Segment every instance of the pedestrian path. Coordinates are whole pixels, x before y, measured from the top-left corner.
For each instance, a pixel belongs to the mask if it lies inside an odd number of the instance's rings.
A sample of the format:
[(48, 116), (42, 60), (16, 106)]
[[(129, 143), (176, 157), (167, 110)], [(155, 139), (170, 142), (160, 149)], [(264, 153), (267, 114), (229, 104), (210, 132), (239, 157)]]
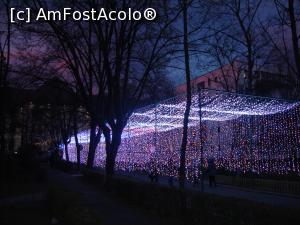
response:
[(172, 221), (167, 218), (161, 218), (153, 212), (145, 210), (136, 206), (131, 205), (116, 198), (97, 188), (82, 181), (79, 176), (73, 176), (69, 174), (56, 170), (50, 169), (48, 167), (47, 171), (49, 182), (55, 185), (60, 186), (67, 190), (79, 193), (83, 200), (85, 205), (93, 208), (99, 212), (99, 214), (102, 218), (105, 225), (132, 225), (136, 224), (141, 225), (164, 225), (169, 224), (176, 225), (178, 221)]
[[(164, 218), (160, 218), (156, 213), (149, 211), (143, 209), (125, 202), (108, 194), (92, 185), (87, 184), (80, 179), (80, 175), (71, 175), (57, 170), (47, 169), (48, 178), (51, 183), (62, 187), (71, 191), (80, 193), (80, 194), (84, 200), (84, 204), (97, 210), (102, 217), (104, 224), (108, 225), (112, 224), (123, 225), (130, 225), (134, 224), (145, 225), (162, 225), (169, 224), (176, 225), (179, 221), (170, 221), (170, 219)], [(300, 208), (300, 196), (290, 196), (256, 191), (235, 187), (223, 185), (219, 185), (216, 187), (210, 187), (205, 181), (204, 186), (204, 192), (225, 197), (233, 197), (239, 199), (243, 199), (255, 202), (258, 202), (276, 206), (294, 208)], [(124, 179), (131, 180), (135, 182), (150, 183), (149, 179), (146, 175), (122, 173), (117, 175)], [(169, 186), (168, 177), (159, 177), (157, 185), (163, 186)], [(201, 191), (199, 186), (195, 187), (190, 183), (186, 183), (186, 190)], [(178, 188), (178, 182), (174, 180), (174, 186)], [(97, 172), (101, 173), (103, 172), (97, 171)]]
[(40, 192), (38, 193), (23, 195), (15, 197), (9, 197), (0, 199), (0, 206), (10, 205), (17, 204), (37, 202), (44, 200), (46, 200), (46, 192)]
[[(300, 208), (300, 196), (284, 194), (269, 192), (260, 191), (232, 186), (219, 184), (217, 187), (210, 187), (207, 182), (204, 182), (203, 192), (206, 193), (213, 194), (225, 197), (231, 197), (267, 204), (274, 206), (296, 208)], [(127, 178), (134, 181), (145, 182), (150, 182), (150, 179), (145, 175), (135, 173), (131, 174), (122, 172), (119, 175)], [(159, 177), (157, 185), (165, 186), (169, 186), (168, 177)], [(195, 186), (189, 182), (186, 185), (186, 190), (201, 191), (200, 185)], [(174, 186), (178, 188), (178, 181), (174, 181)]]

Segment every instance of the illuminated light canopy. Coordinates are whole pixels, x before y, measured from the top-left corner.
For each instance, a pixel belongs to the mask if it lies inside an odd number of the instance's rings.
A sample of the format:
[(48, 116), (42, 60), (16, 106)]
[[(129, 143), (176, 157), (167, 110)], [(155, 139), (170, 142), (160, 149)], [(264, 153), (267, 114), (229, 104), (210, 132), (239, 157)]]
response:
[[(191, 178), (192, 174), (198, 173), (200, 157), (200, 148), (203, 148), (205, 165), (208, 158), (214, 158), (219, 169), (235, 172), (265, 174), (287, 174), (291, 173), (300, 174), (300, 139), (300, 115), (299, 102), (289, 102), (276, 99), (248, 96), (231, 93), (208, 90), (202, 90), (200, 94), (196, 93), (192, 94), (192, 105), (189, 120), (187, 155), (187, 177)], [(156, 166), (161, 174), (171, 176), (177, 176), (177, 169), (179, 165), (179, 151), (181, 143), (183, 117), (185, 109), (185, 95), (176, 97), (135, 111), (130, 117), (122, 135), (122, 141), (116, 161), (116, 168), (122, 170), (149, 170)], [(99, 144), (95, 162), (96, 166), (105, 167), (105, 148), (104, 139)], [(83, 131), (79, 136), (79, 142), (85, 145), (81, 161), (86, 162), (89, 138), (89, 131)], [(71, 160), (76, 161), (76, 151), (73, 137), (70, 144)], [(201, 115), (201, 133), (200, 130), (200, 113)]]
[[(299, 104), (297, 103), (290, 103), (282, 100), (242, 95), (238, 95), (233, 93), (221, 92), (209, 90), (202, 90), (200, 95), (201, 99), (201, 105), (202, 121), (224, 121), (237, 119), (241, 116), (258, 116), (280, 113), (295, 107)], [(184, 96), (181, 96), (165, 101), (156, 105), (141, 109), (133, 113), (128, 122), (130, 128), (141, 127), (156, 127), (158, 132), (177, 128), (181, 127), (186, 104)], [(199, 93), (194, 93), (192, 97), (192, 105), (189, 120), (189, 125), (192, 126), (199, 124)], [(149, 129), (144, 132), (152, 132)]]

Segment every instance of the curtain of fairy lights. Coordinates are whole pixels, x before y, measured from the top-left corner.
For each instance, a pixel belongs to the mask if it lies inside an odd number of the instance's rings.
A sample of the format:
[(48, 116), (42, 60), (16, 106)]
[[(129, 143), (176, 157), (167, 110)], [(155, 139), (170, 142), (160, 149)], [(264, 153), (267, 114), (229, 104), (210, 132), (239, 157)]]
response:
[[(267, 174), (277, 175), (292, 174), (300, 175), (300, 108), (297, 102), (292, 103), (281, 100), (228, 93), (209, 90), (202, 90), (200, 94), (194, 93), (189, 121), (188, 142), (186, 156), (187, 161), (186, 165), (187, 171), (186, 175), (189, 179), (199, 174), (201, 156), (200, 151), (202, 143), (204, 167), (207, 167), (208, 159), (214, 159), (218, 169), (225, 172)], [(133, 113), (129, 120), (127, 125), (123, 132), (121, 145), (120, 145), (116, 161), (116, 169), (124, 171), (150, 171), (155, 167), (161, 175), (177, 177), (178, 173), (183, 119), (185, 107), (185, 96), (178, 96), (160, 103), (140, 109)], [(86, 163), (88, 151), (89, 131), (84, 131), (79, 134), (79, 141), (84, 147), (81, 153), (81, 162)], [(95, 158), (95, 167), (105, 167), (105, 141), (101, 139)], [(69, 146), (70, 161), (76, 162), (76, 145), (73, 137)], [(201, 109), (201, 122), (199, 115)]]

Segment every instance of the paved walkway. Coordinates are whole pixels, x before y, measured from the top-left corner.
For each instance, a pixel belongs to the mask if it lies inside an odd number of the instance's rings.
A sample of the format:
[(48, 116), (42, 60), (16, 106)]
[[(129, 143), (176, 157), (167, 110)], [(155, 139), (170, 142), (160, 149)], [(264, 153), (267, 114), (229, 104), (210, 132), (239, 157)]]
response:
[[(97, 210), (102, 217), (104, 225), (132, 225), (136, 224), (143, 225), (174, 225), (178, 224), (178, 221), (171, 221), (171, 219), (161, 218), (154, 212), (145, 210), (140, 207), (128, 204), (128, 203), (112, 196), (92, 185), (83, 182), (80, 178), (81, 175), (72, 175), (46, 167), (49, 183), (62, 187), (67, 190), (80, 193), (84, 205), (91, 207)], [(291, 196), (272, 193), (262, 192), (241, 188), (223, 185), (211, 188), (206, 182), (204, 185), (204, 192), (226, 197), (233, 197), (282, 207), (300, 208), (300, 196)], [(12, 203), (16, 204), (34, 200), (39, 200), (44, 198), (44, 193), (37, 193), (36, 195), (24, 196), (6, 199), (1, 199), (0, 205), (10, 204)], [(138, 174), (128, 174), (124, 173), (118, 175), (125, 179), (133, 180), (135, 182), (151, 183), (146, 175)], [(161, 177), (156, 185), (165, 186), (169, 186), (168, 179), (165, 177)], [(187, 190), (200, 191), (200, 187), (194, 187), (189, 182), (186, 186)], [(178, 183), (174, 181), (174, 186), (178, 187)]]
[[(219, 185), (216, 187), (209, 187), (208, 183), (204, 181), (204, 192), (221, 196), (226, 197), (232, 197), (268, 204), (274, 206), (296, 208), (294, 207), (300, 208), (300, 196), (284, 194), (270, 192), (258, 191), (251, 189), (237, 187), (226, 185)], [(118, 175), (134, 181), (145, 182), (150, 182), (148, 176), (139, 174), (129, 174), (123, 173)], [(169, 186), (168, 180), (165, 176), (158, 179), (158, 185), (165, 186)], [(192, 183), (187, 183), (185, 187), (189, 190), (200, 191), (200, 185), (193, 187)], [(174, 186), (178, 188), (178, 182), (174, 182)]]
[[(167, 225), (169, 224), (176, 225), (179, 221), (171, 221), (165, 218), (161, 218), (154, 212), (148, 211), (133, 205), (131, 205), (119, 199), (107, 194), (107, 193), (92, 185), (85, 183), (79, 177), (82, 175), (71, 175), (57, 170), (47, 169), (48, 178), (51, 183), (63, 187), (68, 190), (80, 193), (86, 205), (98, 210), (103, 219), (104, 225), (131, 225), (135, 224), (144, 225)], [(300, 208), (300, 196), (290, 196), (244, 189), (230, 186), (220, 185), (216, 187), (209, 187), (207, 183), (204, 184), (204, 192), (226, 197), (233, 197), (277, 206), (284, 207)], [(134, 174), (135, 175), (121, 174), (122, 177), (137, 182), (144, 182), (148, 183), (150, 182), (147, 176)], [(160, 178), (157, 185), (168, 186), (168, 178)], [(188, 183), (186, 188), (192, 190), (200, 191), (199, 187), (193, 187), (192, 184)], [(173, 185), (178, 186), (177, 181)]]
[(170, 219), (163, 218), (159, 218), (155, 212), (148, 211), (143, 209), (136, 206), (131, 205), (120, 200), (91, 185), (87, 184), (81, 180), (78, 176), (70, 175), (57, 170), (47, 169), (48, 178), (51, 183), (62, 187), (67, 190), (77, 192), (81, 194), (84, 204), (93, 208), (99, 211), (99, 214), (102, 218), (105, 225), (171, 225), (169, 224), (175, 225), (179, 222), (174, 221), (170, 221)]
[(37, 193), (18, 196), (17, 197), (13, 197), (1, 198), (0, 201), (0, 207), (3, 206), (17, 204), (29, 203), (43, 201), (41, 200), (46, 200), (47, 193), (45, 192), (41, 192)]

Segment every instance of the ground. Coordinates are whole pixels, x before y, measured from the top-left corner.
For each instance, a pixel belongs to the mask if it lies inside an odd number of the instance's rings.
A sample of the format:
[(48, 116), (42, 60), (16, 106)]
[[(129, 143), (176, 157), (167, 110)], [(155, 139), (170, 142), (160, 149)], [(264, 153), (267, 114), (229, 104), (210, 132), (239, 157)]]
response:
[[(154, 210), (143, 207), (121, 198), (112, 191), (108, 191), (84, 180), (81, 174), (76, 174), (66, 173), (59, 170), (50, 168), (47, 164), (43, 166), (44, 174), (47, 178), (45, 181), (34, 183), (30, 192), (30, 185), (27, 185), (22, 194), (22, 184), (16, 192), (9, 192), (10, 194), (5, 197), (3, 192), (0, 199), (0, 225), (22, 224), (37, 225), (52, 224), (93, 225), (131, 225), (135, 224), (144, 225), (161, 225), (170, 224), (174, 225), (179, 224), (178, 219), (171, 216), (161, 216)], [(263, 203), (267, 205), (294, 209), (300, 206), (300, 196), (284, 195), (257, 191), (229, 186), (221, 185), (211, 188), (205, 182), (204, 187), (204, 192), (218, 196), (235, 199), (242, 199), (256, 203)], [(127, 174), (121, 174), (122, 179), (148, 185), (150, 181), (146, 176), (131, 176)], [(168, 187), (168, 180), (165, 178), (160, 178), (158, 183), (152, 185), (164, 187)], [(190, 184), (186, 184), (186, 189), (193, 191), (200, 192), (200, 187), (194, 187)], [(174, 186), (178, 185), (175, 182)]]

